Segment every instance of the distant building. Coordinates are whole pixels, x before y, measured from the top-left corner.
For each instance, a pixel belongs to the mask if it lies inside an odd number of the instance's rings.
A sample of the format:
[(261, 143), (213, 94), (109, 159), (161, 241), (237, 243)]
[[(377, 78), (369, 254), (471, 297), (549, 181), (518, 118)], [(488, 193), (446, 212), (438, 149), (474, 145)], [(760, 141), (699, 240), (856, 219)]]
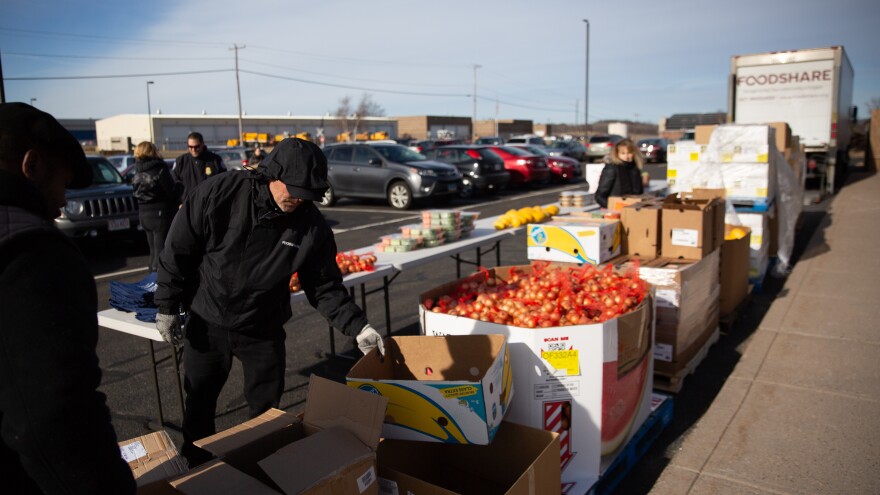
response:
[(478, 120), (476, 123), (476, 135), (480, 137), (491, 136), (500, 136), (506, 139), (513, 136), (537, 133), (538, 131), (531, 120), (524, 120), (502, 119), (496, 120), (492, 119), (490, 120)]
[(726, 113), (722, 112), (714, 113), (690, 114), (675, 114), (665, 119), (661, 119), (661, 126), (660, 133), (661, 137), (672, 139), (679, 139), (686, 130), (692, 130), (698, 125), (713, 125), (726, 123), (727, 117)]
[[(209, 147), (227, 146), (228, 140), (238, 138), (238, 117), (234, 115), (185, 115), (161, 114), (149, 116), (145, 114), (123, 114), (98, 120), (95, 124), (98, 150), (105, 151), (128, 150), (142, 141), (150, 141), (150, 124), (152, 120), (153, 140), (161, 150), (182, 150), (186, 148), (186, 137), (191, 132), (196, 131), (201, 133)], [(265, 133), (272, 136), (281, 135), (293, 136), (302, 132), (308, 132), (314, 142), (319, 142), (319, 129), (323, 130), (326, 143), (336, 142), (336, 137), (347, 129), (355, 132), (355, 119), (344, 119), (332, 116), (242, 116), (242, 133)], [(357, 133), (367, 133), (386, 132), (392, 139), (397, 137), (397, 120), (385, 117), (364, 117), (357, 121)]]
[(398, 136), (407, 137), (420, 140), (444, 138), (451, 138), (469, 140), (471, 135), (472, 122), (470, 117), (420, 115), (422, 116), (405, 116), (393, 117), (397, 122)]
[(95, 146), (97, 142), (96, 129), (96, 119), (59, 119), (59, 123), (79, 141), (82, 146)]

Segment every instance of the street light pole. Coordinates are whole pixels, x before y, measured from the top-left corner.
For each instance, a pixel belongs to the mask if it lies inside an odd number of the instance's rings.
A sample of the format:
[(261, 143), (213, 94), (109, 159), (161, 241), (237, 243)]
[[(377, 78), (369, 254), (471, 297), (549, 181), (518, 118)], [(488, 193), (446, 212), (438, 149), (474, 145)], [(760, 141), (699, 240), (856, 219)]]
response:
[(235, 73), (237, 94), (238, 114), (238, 142), (244, 144), (244, 139), (242, 121), (241, 99), (240, 88), (238, 61), (238, 50), (246, 48), (246, 46), (239, 46), (234, 44), (233, 48), (229, 48), (235, 53)]
[(585, 137), (588, 137), (589, 129), (589, 116), (588, 112), (589, 104), (589, 31), (590, 25), (588, 19), (582, 19), (586, 26), (586, 41), (585, 45), (586, 47), (585, 70), (585, 98), (584, 105), (585, 109), (584, 113), (585, 131)]
[(481, 65), (475, 64), (473, 66), (473, 107), (472, 128), (472, 132), (471, 141), (473, 142), (476, 138), (476, 132), (477, 110), (477, 69), (482, 67)]
[(147, 101), (148, 109), (148, 122), (150, 138), (150, 142), (152, 143), (154, 139), (153, 130), (151, 109), (150, 96), (150, 85), (154, 84), (154, 81), (147, 81), (146, 84)]

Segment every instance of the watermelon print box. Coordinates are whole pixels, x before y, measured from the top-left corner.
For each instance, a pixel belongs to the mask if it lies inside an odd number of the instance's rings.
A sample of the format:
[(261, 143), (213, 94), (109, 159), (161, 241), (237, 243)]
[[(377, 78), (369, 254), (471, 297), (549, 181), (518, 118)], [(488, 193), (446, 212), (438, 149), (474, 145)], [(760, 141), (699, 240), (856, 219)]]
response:
[(603, 323), (531, 329), (498, 324), (426, 310), (424, 302), (450, 293), (464, 282), (481, 281), (490, 275), (505, 279), (511, 268), (531, 271), (531, 265), (512, 267), (499, 267), (440, 286), (420, 296), (420, 320), (422, 332), (428, 335), (506, 335), (516, 392), (505, 420), (560, 433), (562, 482), (571, 489), (566, 493), (586, 493), (613, 461), (621, 449), (650, 414), (650, 398), (653, 381), (654, 306), (651, 291), (634, 311)]
[(460, 444), (474, 444), (485, 445), (491, 442), (507, 411), (513, 391), (512, 372), (505, 337), (498, 335), (471, 335), (449, 337), (399, 336), (386, 340), (386, 354), (383, 360), (375, 350), (359, 360), (346, 376), (347, 385), (386, 397), (389, 401), (382, 430), (382, 438)]

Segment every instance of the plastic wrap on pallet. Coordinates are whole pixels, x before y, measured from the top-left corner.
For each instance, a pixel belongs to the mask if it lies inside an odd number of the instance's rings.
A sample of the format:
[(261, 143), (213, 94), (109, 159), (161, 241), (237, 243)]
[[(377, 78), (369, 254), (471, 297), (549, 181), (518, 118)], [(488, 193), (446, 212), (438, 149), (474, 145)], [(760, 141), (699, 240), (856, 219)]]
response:
[[(768, 182), (767, 201), (776, 201), (779, 218), (778, 231), (779, 246), (777, 253), (779, 261), (773, 268), (774, 275), (785, 275), (790, 269), (790, 263), (794, 240), (795, 223), (802, 210), (803, 202), (803, 189), (798, 182), (794, 173), (775, 144), (775, 129), (768, 125), (751, 124), (747, 125), (733, 124), (724, 124), (716, 128), (694, 169), (689, 172), (689, 179), (694, 187), (719, 188), (729, 189), (733, 185), (727, 183), (732, 179), (726, 176), (723, 167), (728, 164), (745, 162), (762, 163), (766, 162), (768, 166)], [(728, 197), (725, 222), (734, 225), (742, 225), (731, 201)]]

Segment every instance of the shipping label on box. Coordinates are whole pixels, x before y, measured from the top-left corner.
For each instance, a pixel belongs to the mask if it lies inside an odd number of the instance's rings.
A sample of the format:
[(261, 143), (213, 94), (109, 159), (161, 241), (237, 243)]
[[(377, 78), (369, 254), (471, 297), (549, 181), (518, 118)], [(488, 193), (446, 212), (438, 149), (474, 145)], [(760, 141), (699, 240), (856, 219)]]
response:
[(621, 235), (620, 222), (616, 220), (578, 219), (572, 222), (562, 221), (555, 221), (543, 224), (529, 224), (527, 228), (527, 259), (565, 262), (582, 264), (587, 263), (596, 265), (617, 256), (621, 251)]
[(150, 434), (119, 442), (121, 456), (129, 465), (138, 486), (142, 486), (152, 482), (163, 480), (187, 472), (186, 464), (179, 454), (174, 444), (165, 430), (161, 430)]
[[(649, 293), (641, 305), (631, 312), (602, 323), (541, 328), (522, 328), (430, 311), (420, 304), (420, 317), (423, 332), (428, 335), (506, 335), (510, 348), (513, 378), (517, 391), (513, 398), (507, 420), (517, 423), (560, 433), (562, 476), (563, 483), (573, 483), (577, 488), (570, 493), (584, 493), (594, 484), (650, 413), (650, 398), (653, 385), (653, 353), (654, 313), (653, 296)], [(423, 294), (420, 300), (436, 299), (463, 281), (457, 281)], [(508, 266), (488, 270), (487, 276), (504, 278)]]
[(489, 444), (508, 409), (513, 391), (513, 383), (509, 352), (503, 335), (439, 337), (427, 336), (400, 336), (386, 341), (386, 356), (382, 360), (376, 352), (363, 357), (351, 370), (345, 378), (349, 386), (386, 397), (389, 402), (382, 430), (383, 438), (462, 444)]
[(713, 199), (701, 200), (680, 199), (674, 196), (669, 196), (664, 200), (661, 218), (662, 235), (661, 240), (661, 252), (664, 257), (690, 259), (700, 259), (712, 252), (723, 239), (724, 211), (721, 201)]

